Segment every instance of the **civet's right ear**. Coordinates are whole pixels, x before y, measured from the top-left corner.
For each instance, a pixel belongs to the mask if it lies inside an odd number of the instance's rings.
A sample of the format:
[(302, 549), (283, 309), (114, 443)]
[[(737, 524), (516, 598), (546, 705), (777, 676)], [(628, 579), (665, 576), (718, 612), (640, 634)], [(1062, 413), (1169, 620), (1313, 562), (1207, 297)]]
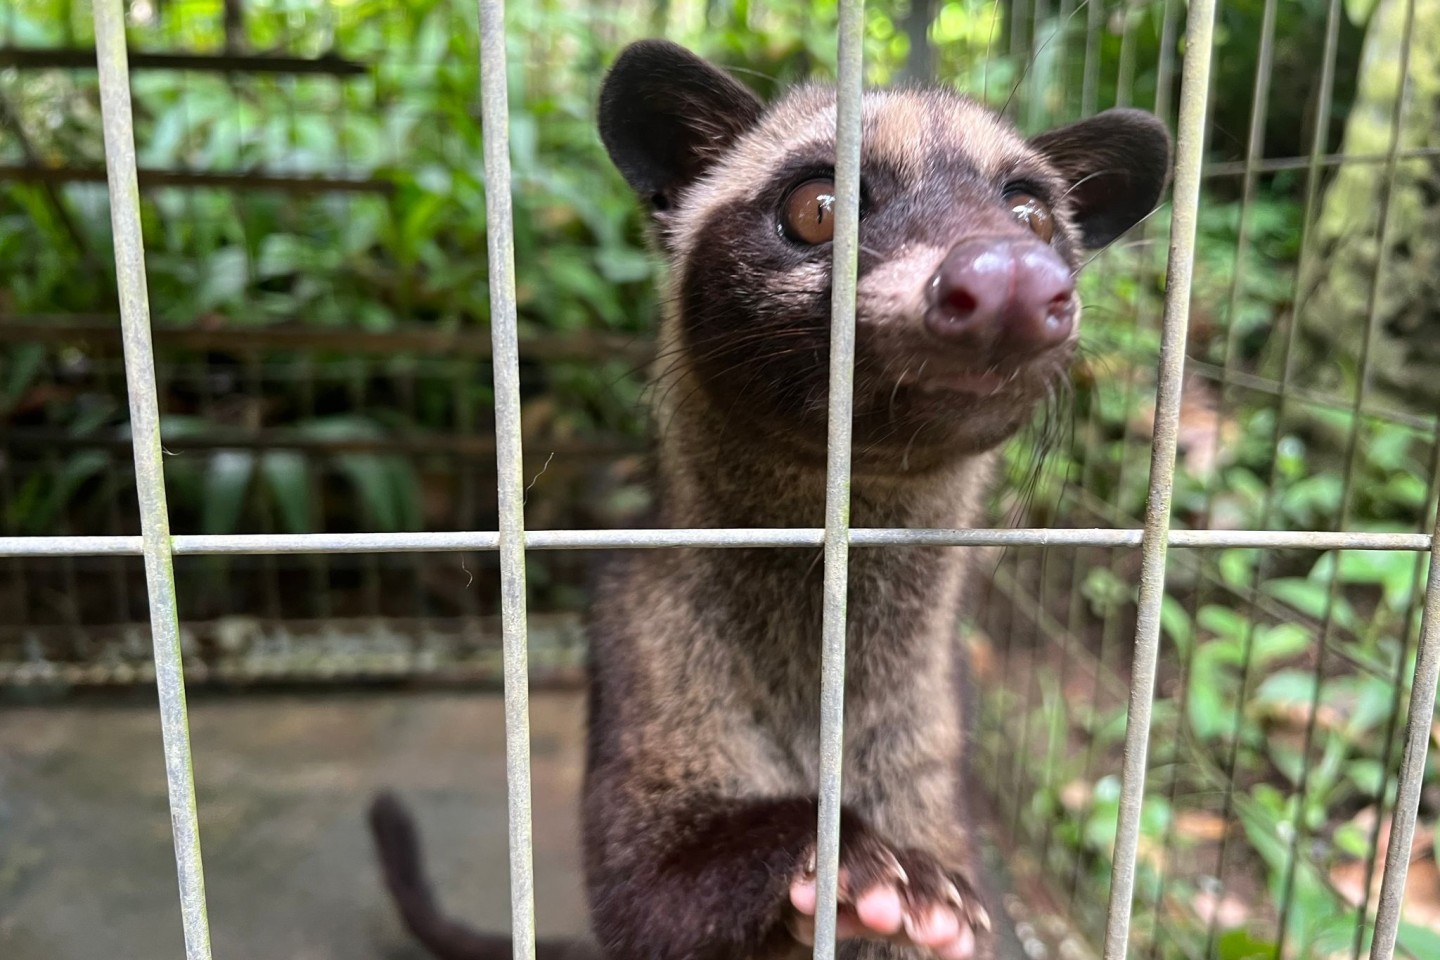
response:
[(1030, 141), (1071, 185), (1068, 197), (1086, 248), (1099, 249), (1112, 242), (1155, 209), (1169, 177), (1171, 153), (1169, 134), (1161, 121), (1149, 113), (1134, 109), (1118, 108), (1036, 135)]
[(631, 44), (621, 53), (604, 80), (600, 96), (598, 125), (601, 137), (614, 164), (632, 188), (659, 214), (673, 206), (681, 190), (693, 181), (759, 119), (764, 106), (754, 94), (725, 73), (684, 48), (668, 41), (651, 39)]

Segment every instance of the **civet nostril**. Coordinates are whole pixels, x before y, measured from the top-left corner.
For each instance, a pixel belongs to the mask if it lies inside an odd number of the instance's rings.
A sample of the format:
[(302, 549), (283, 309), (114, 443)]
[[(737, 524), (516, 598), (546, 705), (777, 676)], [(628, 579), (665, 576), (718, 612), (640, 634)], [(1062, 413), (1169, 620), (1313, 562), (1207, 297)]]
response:
[(925, 323), (930, 332), (945, 341), (970, 350), (986, 350), (998, 354), (1025, 354), (1039, 352), (1067, 341), (1074, 328), (1076, 309), (1072, 272), (1050, 246), (1033, 239), (977, 238), (958, 243), (949, 253), (930, 281)]

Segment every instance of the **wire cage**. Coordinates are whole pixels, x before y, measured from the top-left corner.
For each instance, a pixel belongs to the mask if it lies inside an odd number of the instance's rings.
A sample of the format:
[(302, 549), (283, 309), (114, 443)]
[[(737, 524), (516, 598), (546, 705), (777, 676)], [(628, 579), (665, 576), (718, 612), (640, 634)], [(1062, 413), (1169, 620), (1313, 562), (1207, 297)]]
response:
[[(463, 6), (435, 3), (411, 25), (403, 8), (353, 11), (342, 4), (256, 5), (238, 20), (206, 6), (130, 5), (145, 231), (148, 236), (172, 520), (178, 533), (494, 529), (494, 437), (489, 334), (484, 328), (485, 241), (478, 116), (473, 103), (475, 53), (446, 37), (475, 38)], [(5, 148), (6, 210), (29, 225), (11, 235), (3, 336), (7, 358), (4, 533), (138, 534), (113, 287), (101, 266), (110, 258), (93, 60), (84, 10), (56, 23), (42, 6), (8, 5), (0, 14), (9, 110)], [(181, 561), (176, 570), (192, 679), (310, 680), (422, 673), (434, 679), (499, 678), (495, 555), (450, 556), (267, 556)], [(545, 526), (621, 526), (634, 509), (636, 375), (650, 349), (635, 320), (606, 303), (596, 325), (574, 295), (560, 302), (541, 289), (527, 304), (551, 326), (524, 336), (526, 394), (546, 391), (552, 410), (527, 409), (531, 516)], [(13, 683), (121, 684), (150, 681), (143, 573), (135, 561), (66, 558), (9, 563), (0, 590), (0, 676)], [(535, 589), (554, 616), (537, 633), (537, 654), (563, 675), (576, 664), (574, 613), (589, 559), (557, 553), (534, 564)], [(600, 156), (587, 120), (600, 63), (532, 96), (567, 99), (568, 130), (586, 126), (579, 155), (588, 173), (569, 189), (593, 193)], [(571, 272), (584, 252), (578, 239), (545, 251), (522, 229), (521, 249)], [(538, 71), (563, 53), (533, 35), (527, 61)], [(583, 10), (575, 25), (604, 33), (607, 18)], [(614, 189), (604, 227), (623, 228)], [(561, 224), (545, 241), (584, 227)]]
[[(603, 59), (575, 61), (562, 32), (534, 30), (541, 16), (565, 17), (613, 51), (642, 24), (681, 35), (731, 15), (783, 30), (783, 3), (512, 7), (436, 4), (404, 55), (387, 55), (339, 3), (275, 7), (328, 25), (294, 49), (282, 23), (225, 3), (199, 13), (136, 2), (116, 0), (96, 0), (91, 26), (73, 11), (59, 43), (36, 45), (20, 15), (0, 20), (0, 120), (15, 134), (0, 151), (1, 215), (23, 217), (74, 252), (59, 277), (29, 247), (11, 250), (31, 286), (0, 300), (6, 421), (0, 477), (5, 512), (0, 679), (9, 684), (152, 682), (158, 687), (187, 956), (211, 955), (184, 695), (187, 680), (439, 675), (504, 679), (515, 956), (534, 956), (527, 693), (531, 680), (572, 670), (581, 655), (565, 590), (595, 551), (684, 546), (809, 546), (825, 553), (820, 900), (836, 895), (847, 552), (920, 542), (996, 552), (993, 581), (966, 632), (987, 693), (975, 740), (1026, 933), (1053, 913), (1075, 921), (1061, 951), (1156, 957), (1426, 956), (1435, 934), (1402, 914), (1418, 840), (1440, 650), (1435, 524), (1440, 428), (1424, 378), (1401, 373), (1393, 350), (1413, 327), (1388, 291), (1424, 266), (1404, 240), (1440, 148), (1415, 127), (1416, 0), (1378, 0), (1366, 40), (1338, 0), (1304, 18), (1277, 1), (923, 3), (879, 12), (841, 0), (827, 47), (801, 45), (800, 65), (838, 76), (837, 210), (827, 525), (814, 529), (638, 529), (633, 411), (646, 344), (639, 245), (601, 265), (602, 289), (566, 302), (526, 286), (525, 257), (542, 257), (554, 276), (577, 270), (534, 225), (569, 215), (532, 198), (585, 192), (558, 168), (599, 167), (598, 146), (546, 165), (544, 133), (507, 99), (518, 88), (557, 124), (585, 124)], [(1088, 269), (1085, 322), (1095, 328), (1062, 429), (1017, 443), (998, 511), (1019, 524), (967, 531), (847, 528), (861, 81), (944, 73), (1032, 130), (1114, 104), (1152, 105), (1178, 132), (1173, 203)], [(395, 76), (424, 73), (421, 90), (474, 86), (479, 125), (398, 96)], [(448, 203), (486, 223), (405, 246)], [(158, 122), (152, 106), (192, 97), (225, 123)], [(626, 222), (598, 201), (572, 233), (614, 241)], [(195, 268), (186, 236), (231, 236), (234, 255)], [(540, 382), (585, 415), (573, 422), (528, 403)], [(177, 48), (179, 16), (205, 21), (210, 52)], [(607, 369), (610, 393), (565, 376), (566, 365)], [(324, 314), (352, 286), (373, 315)], [(370, 240), (386, 229), (397, 263), (367, 258)], [(456, 35), (478, 44), (478, 64), (453, 64)], [(1214, 95), (1239, 69), (1248, 104)], [(834, 930), (821, 919), (815, 956), (834, 956)], [(113, 252), (120, 325), (104, 299)], [(1251, 57), (1221, 58), (1237, 35), (1254, 41)], [(35, 314), (30, 301), (73, 305), (66, 317)], [(109, 215), (114, 251), (86, 227)], [(561, 64), (587, 81), (546, 86)], [(375, 407), (405, 414), (385, 423), (355, 416)], [(51, 397), (83, 398), (51, 419)], [(950, 63), (951, 47), (986, 55)]]

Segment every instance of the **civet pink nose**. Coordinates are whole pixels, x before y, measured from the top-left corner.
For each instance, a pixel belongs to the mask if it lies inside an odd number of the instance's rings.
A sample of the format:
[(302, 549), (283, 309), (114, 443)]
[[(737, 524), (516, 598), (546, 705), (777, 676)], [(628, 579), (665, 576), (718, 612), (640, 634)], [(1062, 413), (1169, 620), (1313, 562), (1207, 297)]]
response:
[(990, 351), (994, 357), (1034, 354), (1067, 341), (1075, 325), (1076, 304), (1073, 274), (1051, 247), (1034, 239), (976, 238), (962, 242), (951, 250), (929, 282), (926, 328), (941, 340), (968, 349)]

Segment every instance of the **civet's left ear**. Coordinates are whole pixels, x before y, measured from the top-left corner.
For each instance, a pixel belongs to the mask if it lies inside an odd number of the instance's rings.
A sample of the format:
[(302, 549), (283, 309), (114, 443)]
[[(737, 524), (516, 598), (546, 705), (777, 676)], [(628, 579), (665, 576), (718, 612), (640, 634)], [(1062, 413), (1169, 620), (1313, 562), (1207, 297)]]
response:
[(1098, 249), (1109, 244), (1151, 212), (1157, 204), (1169, 178), (1171, 149), (1169, 134), (1160, 120), (1148, 112), (1132, 109), (1110, 109), (1095, 116), (1036, 135), (1029, 143), (1043, 154), (1069, 184), (1069, 196), (1074, 221), (1087, 248)]
[(759, 98), (729, 75), (682, 47), (666, 40), (650, 39), (631, 44), (620, 55), (602, 83), (597, 120), (601, 136), (614, 164), (631, 186), (658, 216), (672, 207), (686, 187), (694, 182), (758, 121), (764, 109)]

